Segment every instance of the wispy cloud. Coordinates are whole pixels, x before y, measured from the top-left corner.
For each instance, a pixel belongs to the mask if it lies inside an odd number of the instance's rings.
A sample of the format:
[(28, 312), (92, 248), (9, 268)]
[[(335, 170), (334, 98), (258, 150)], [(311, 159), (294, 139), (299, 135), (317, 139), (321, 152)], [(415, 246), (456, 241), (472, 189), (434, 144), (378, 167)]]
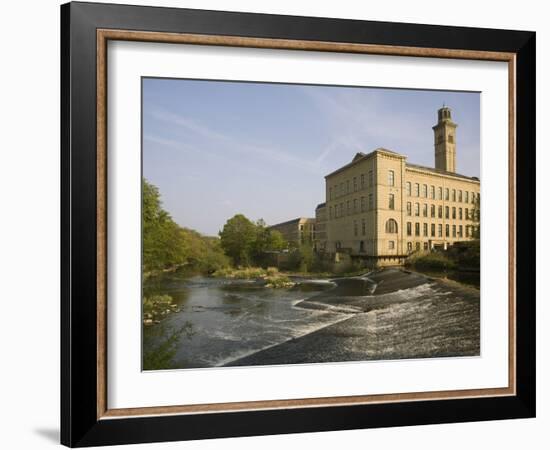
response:
[(185, 116), (164, 111), (157, 110), (150, 113), (157, 120), (169, 123), (201, 136), (205, 144), (210, 144), (208, 148), (219, 148), (225, 151), (229, 148), (236, 153), (246, 154), (249, 157), (259, 157), (267, 161), (294, 168), (310, 171), (315, 173), (319, 173), (319, 164), (314, 160), (309, 159), (291, 154), (279, 147), (274, 147), (242, 138), (238, 138), (234, 136), (220, 131), (211, 125), (207, 125)]

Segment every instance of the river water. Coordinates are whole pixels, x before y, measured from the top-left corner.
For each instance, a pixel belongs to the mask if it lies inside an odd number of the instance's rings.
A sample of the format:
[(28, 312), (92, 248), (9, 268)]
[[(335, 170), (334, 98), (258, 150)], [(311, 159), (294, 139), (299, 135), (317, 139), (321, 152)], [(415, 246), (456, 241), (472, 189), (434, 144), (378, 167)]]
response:
[[(450, 289), (428, 279), (389, 271), (378, 277), (367, 276), (344, 280), (327, 280), (305, 279), (292, 289), (275, 289), (263, 287), (262, 282), (219, 279), (202, 277), (182, 278), (172, 274), (147, 281), (144, 287), (144, 295), (169, 294), (179, 306), (179, 311), (169, 315), (159, 324), (142, 328), (144, 352), (150, 351), (160, 344), (172, 330), (184, 329), (173, 360), (175, 368), (198, 368), (228, 365), (283, 364), (290, 363), (442, 356), (479, 355), (479, 294), (472, 290)], [(353, 329), (353, 336), (346, 335)]]

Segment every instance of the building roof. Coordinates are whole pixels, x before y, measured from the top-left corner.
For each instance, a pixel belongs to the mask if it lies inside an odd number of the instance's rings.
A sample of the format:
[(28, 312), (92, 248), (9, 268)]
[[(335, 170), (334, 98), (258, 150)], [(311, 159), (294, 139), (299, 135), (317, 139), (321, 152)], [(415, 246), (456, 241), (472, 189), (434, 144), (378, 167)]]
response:
[(326, 207), (326, 202), (325, 202), (318, 204), (316, 207), (316, 209), (323, 208), (321, 207)]
[(471, 177), (453, 172), (446, 171), (439, 169), (434, 168), (410, 163), (406, 163), (406, 168), (410, 168), (423, 170), (438, 174), (455, 177), (464, 179), (472, 181), (478, 181), (479, 183), (479, 178), (475, 177)]
[[(359, 162), (369, 158), (376, 153), (386, 153), (406, 159), (407, 157), (396, 152), (383, 148), (378, 148), (367, 154), (360, 152), (356, 153), (351, 162), (341, 167), (325, 176), (327, 178), (340, 172), (358, 163)], [(406, 162), (406, 168), (410, 168), (422, 170), (438, 174), (479, 182), (479, 178), (475, 177), (471, 177), (453, 172), (446, 171), (430, 167), (410, 163)]]
[(283, 225), (292, 225), (290, 224), (296, 223), (296, 224), (303, 220), (307, 222), (308, 221), (315, 221), (315, 218), (301, 217), (297, 217), (299, 218), (292, 219), (288, 221), (283, 222), (267, 226), (270, 228)]
[(387, 153), (400, 158), (405, 158), (407, 157), (396, 152), (380, 147), (374, 150), (367, 154), (360, 152), (356, 153), (354, 157), (351, 162), (339, 168), (324, 177), (327, 178), (340, 172), (348, 168), (365, 159), (367, 159), (377, 153)]

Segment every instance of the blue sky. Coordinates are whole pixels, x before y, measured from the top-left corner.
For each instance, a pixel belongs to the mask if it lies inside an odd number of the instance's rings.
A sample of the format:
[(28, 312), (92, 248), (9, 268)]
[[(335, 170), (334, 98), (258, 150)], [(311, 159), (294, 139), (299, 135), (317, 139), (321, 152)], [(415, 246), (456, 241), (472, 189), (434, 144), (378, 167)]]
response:
[(143, 175), (150, 182), (159, 187), (164, 207), (179, 224), (207, 235), (216, 235), (228, 218), (240, 212), (253, 220), (261, 218), (271, 224), (302, 216), (314, 217), (315, 206), (324, 201), (324, 175), (351, 161), (356, 152), (369, 152), (380, 146), (406, 155), (411, 163), (434, 167), (433, 127), (437, 120), (437, 110), (444, 103), (451, 108), (453, 119), (457, 124), (457, 172), (470, 176), (480, 176), (480, 108), (479, 93), (258, 83), (144, 78), (143, 83)]

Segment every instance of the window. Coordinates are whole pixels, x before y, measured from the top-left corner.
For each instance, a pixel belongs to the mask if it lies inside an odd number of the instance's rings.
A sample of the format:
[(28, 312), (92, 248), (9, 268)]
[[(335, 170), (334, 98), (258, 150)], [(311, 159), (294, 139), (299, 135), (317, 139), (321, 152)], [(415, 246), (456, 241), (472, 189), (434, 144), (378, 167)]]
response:
[(468, 226), (467, 224), (465, 227), (465, 236), (468, 237), (469, 237), (470, 233), (469, 234), (470, 228), (469, 224)]
[(423, 216), (426, 217), (428, 216), (428, 206), (427, 204), (423, 204)]
[(332, 200), (332, 187), (329, 187), (329, 200)]
[(372, 187), (373, 185), (373, 172), (371, 169), (368, 174), (368, 179), (369, 187)]
[(474, 204), (475, 202), (475, 193), (473, 192), (471, 192), (471, 203)]
[(350, 193), (350, 181), (348, 180), (346, 180), (346, 194)]
[(434, 237), (435, 237), (435, 231), (436, 233), (435, 224), (432, 223), (431, 226), (431, 236)]
[(463, 196), (462, 197), (462, 192), (460, 189), (458, 192), (458, 202), (462, 202)]
[(412, 247), (413, 249), (412, 242), (407, 242), (407, 248), (408, 252), (412, 252)]
[(424, 184), (422, 188), (423, 197), (426, 198), (427, 198), (428, 194), (428, 188), (426, 184)]
[(415, 223), (415, 236), (420, 236), (420, 223)]
[(389, 201), (388, 206), (391, 210), (395, 209), (395, 201), (394, 194), (389, 194)]
[(435, 218), (436, 214), (436, 210), (435, 205), (432, 204), (430, 210), (431, 208), (431, 217), (434, 218)]
[(452, 207), (452, 219), (456, 219), (456, 207)]
[(416, 242), (415, 247), (418, 252), (420, 249), (420, 242)]
[(369, 210), (375, 209), (374, 208), (373, 199), (373, 195), (371, 192), (368, 197), (368, 204)]
[(361, 189), (364, 189), (365, 185), (365, 179), (364, 174), (361, 174), (361, 179), (360, 183)]
[(453, 225), (452, 228), (452, 236), (455, 237), (456, 237), (456, 225)]
[(468, 203), (469, 201), (469, 193), (470, 192), (466, 191), (464, 193), (465, 198), (464, 199), (465, 203)]
[(443, 190), (442, 187), (439, 187), (438, 190), (438, 199), (441, 200), (442, 200), (443, 196), (442, 195)]
[(344, 191), (344, 185), (342, 181), (340, 184), (340, 196), (343, 196), (345, 192)]
[(355, 176), (353, 179), (353, 189), (355, 193), (357, 190), (357, 179)]
[(364, 212), (365, 210), (365, 198), (363, 195), (361, 198), (361, 212)]
[(407, 226), (406, 224), (407, 230), (407, 236), (412, 236), (412, 224), (411, 222), (407, 222)]
[(353, 199), (353, 213), (357, 213), (358, 211), (357, 206), (358, 208), (358, 201), (357, 199)]
[(425, 251), (429, 250), (428, 249), (428, 242), (424, 242), (423, 246)]
[(362, 235), (365, 236), (366, 234), (366, 223), (365, 219), (362, 219)]
[(419, 183), (415, 183), (415, 196), (418, 197), (420, 196), (420, 187)]
[(415, 203), (415, 216), (419, 216), (420, 214), (420, 207), (419, 203)]
[(463, 227), (464, 226), (460, 225), (458, 227), (458, 237), (462, 238), (463, 231)]
[(449, 190), (447, 187), (445, 190), (445, 200), (447, 200), (448, 202), (449, 198)]
[(357, 236), (358, 234), (358, 225), (356, 219), (354, 222), (354, 236)]
[(395, 186), (395, 174), (393, 170), (389, 170), (388, 175), (388, 185), (391, 186)]
[(410, 216), (412, 215), (412, 204), (411, 202), (407, 202), (407, 215)]
[(440, 206), (438, 206), (438, 218), (442, 218), (443, 217), (442, 210), (443, 212), (443, 208), (440, 204)]
[(469, 210), (470, 209), (466, 208), (464, 210), (464, 216), (466, 220), (469, 220)]
[(340, 203), (340, 217), (343, 217), (344, 215), (344, 204), (342, 203)]
[(445, 218), (448, 219), (449, 219), (449, 208), (447, 205), (445, 208)]
[(446, 224), (445, 229), (445, 236), (448, 237), (450, 236), (450, 231), (449, 233), (450, 227), (448, 224)]
[(463, 218), (463, 212), (462, 208), (460, 208), (458, 209), (459, 215), (459, 220), (462, 220)]
[(425, 223), (423, 225), (423, 235), (427, 237), (428, 235), (428, 225), (429, 224)]
[(411, 182), (407, 182), (406, 185), (406, 191), (408, 196), (411, 196)]
[(454, 189), (452, 189), (452, 201), (455, 202), (456, 202), (456, 190)]
[(332, 219), (333, 213), (333, 208), (331, 205), (329, 208), (329, 219)]
[(390, 250), (394, 250), (395, 248), (395, 241), (388, 241), (388, 249)]
[(448, 142), (450, 143), (454, 143), (454, 138), (452, 134), (449, 134), (448, 137)]
[(438, 237), (442, 237), (442, 224), (438, 224)]
[(397, 222), (393, 219), (388, 219), (386, 223), (386, 233), (397, 233), (398, 231)]

